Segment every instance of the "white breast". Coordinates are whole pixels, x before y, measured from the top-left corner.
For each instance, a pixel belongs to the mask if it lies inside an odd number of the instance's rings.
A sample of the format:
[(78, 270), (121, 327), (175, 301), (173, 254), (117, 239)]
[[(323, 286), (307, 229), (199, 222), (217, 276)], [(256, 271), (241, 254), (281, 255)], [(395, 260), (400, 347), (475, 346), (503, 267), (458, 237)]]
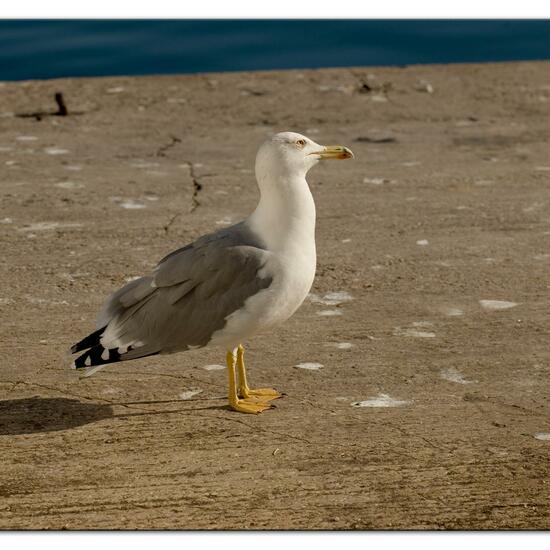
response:
[(291, 185), (292, 193), (282, 196), (275, 193), (263, 192), (258, 206), (254, 212), (246, 221), (250, 228), (263, 242), (269, 254), (269, 259), (258, 275), (273, 278), (270, 286), (247, 299), (243, 307), (230, 315), (224, 328), (214, 334), (210, 343), (223, 345), (231, 349), (256, 332), (268, 329), (288, 319), (298, 308), (307, 296), (314, 279), (316, 266), (315, 229), (315, 206), (307, 184), (304, 179)]

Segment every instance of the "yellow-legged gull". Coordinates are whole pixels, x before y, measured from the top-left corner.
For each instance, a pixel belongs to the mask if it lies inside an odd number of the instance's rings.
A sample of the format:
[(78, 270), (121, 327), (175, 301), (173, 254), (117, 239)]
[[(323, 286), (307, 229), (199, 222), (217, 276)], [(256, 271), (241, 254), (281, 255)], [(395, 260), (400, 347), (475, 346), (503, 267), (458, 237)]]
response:
[(211, 345), (221, 345), (227, 350), (226, 359), (229, 377), (229, 404), (232, 409), (246, 413), (259, 413), (271, 407), (270, 401), (281, 396), (276, 390), (267, 388), (254, 390), (248, 387), (244, 363), (242, 342), (258, 331), (267, 329), (287, 319), (298, 309), (310, 290), (316, 270), (315, 225), (315, 205), (305, 175), (319, 160), (353, 158), (352, 152), (344, 146), (322, 146), (299, 134), (284, 131), (275, 135), (262, 144), (257, 154), (255, 169), (261, 198), (254, 212), (242, 222), (202, 237), (190, 244), (171, 253), (159, 262), (152, 274), (130, 282), (110, 296), (97, 317), (97, 330), (73, 346), (72, 353), (84, 351), (75, 361), (73, 366), (89, 375), (110, 363), (154, 355), (179, 352)]

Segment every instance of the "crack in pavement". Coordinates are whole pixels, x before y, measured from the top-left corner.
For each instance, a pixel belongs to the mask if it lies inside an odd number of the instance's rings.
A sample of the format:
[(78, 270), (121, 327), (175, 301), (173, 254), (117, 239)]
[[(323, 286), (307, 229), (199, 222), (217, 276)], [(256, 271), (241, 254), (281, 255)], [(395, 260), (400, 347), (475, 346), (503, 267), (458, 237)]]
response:
[(194, 167), (192, 163), (188, 162), (184, 162), (186, 163), (189, 169), (190, 175), (193, 185), (193, 191), (191, 200), (191, 204), (189, 212), (191, 213), (195, 211), (200, 205), (199, 194), (203, 187), (201, 183), (198, 181), (194, 171)]
[(176, 136), (170, 134), (171, 142), (165, 145), (158, 148), (156, 152), (156, 156), (165, 157), (166, 155), (166, 151), (174, 147), (177, 143), (181, 143), (182, 140)]
[[(199, 194), (202, 190), (203, 186), (197, 178), (194, 170), (194, 166), (192, 162), (188, 161), (183, 161), (181, 164), (188, 167), (190, 178), (191, 178), (192, 186), (191, 204), (188, 211), (189, 213), (193, 213), (200, 205)], [(175, 221), (183, 212), (178, 212), (172, 216), (168, 222), (164, 227), (164, 232), (165, 230), (166, 235)]]

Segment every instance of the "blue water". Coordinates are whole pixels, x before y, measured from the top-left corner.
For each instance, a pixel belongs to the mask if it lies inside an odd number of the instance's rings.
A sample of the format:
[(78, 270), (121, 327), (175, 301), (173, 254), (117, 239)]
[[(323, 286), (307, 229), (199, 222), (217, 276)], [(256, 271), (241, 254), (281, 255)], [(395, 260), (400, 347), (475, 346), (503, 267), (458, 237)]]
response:
[(189, 73), (213, 71), (254, 70), (351, 66), (398, 65), (423, 63), (471, 62), (550, 59), (550, 20), (226, 20), (0, 20), (0, 80), (38, 79), (71, 76), (97, 76)]

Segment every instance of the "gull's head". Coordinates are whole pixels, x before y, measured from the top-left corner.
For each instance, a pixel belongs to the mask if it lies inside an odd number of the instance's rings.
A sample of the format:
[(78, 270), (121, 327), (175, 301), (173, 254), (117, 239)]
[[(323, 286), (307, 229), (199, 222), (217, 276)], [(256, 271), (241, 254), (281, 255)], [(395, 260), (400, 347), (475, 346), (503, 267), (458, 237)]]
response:
[(321, 160), (336, 159), (346, 159), (353, 158), (353, 153), (346, 147), (339, 145), (323, 146), (300, 134), (292, 132), (283, 132), (274, 135), (262, 144), (257, 154), (256, 161), (256, 173), (259, 184), (264, 178), (285, 178), (304, 177), (309, 170)]

